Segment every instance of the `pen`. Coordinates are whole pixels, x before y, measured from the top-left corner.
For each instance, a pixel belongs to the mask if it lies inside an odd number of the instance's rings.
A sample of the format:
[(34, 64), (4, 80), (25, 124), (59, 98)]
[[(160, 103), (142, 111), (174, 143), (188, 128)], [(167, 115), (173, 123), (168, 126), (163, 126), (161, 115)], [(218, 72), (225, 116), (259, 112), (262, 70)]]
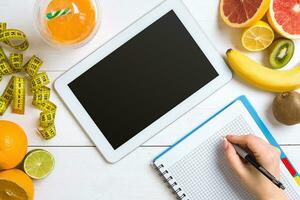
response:
[(257, 162), (255, 158), (239, 146), (234, 144), (233, 145), (238, 155), (247, 161), (252, 165), (259, 171), (267, 178), (272, 182), (278, 187), (282, 189), (283, 190), (285, 189), (284, 185), (278, 180), (262, 166)]

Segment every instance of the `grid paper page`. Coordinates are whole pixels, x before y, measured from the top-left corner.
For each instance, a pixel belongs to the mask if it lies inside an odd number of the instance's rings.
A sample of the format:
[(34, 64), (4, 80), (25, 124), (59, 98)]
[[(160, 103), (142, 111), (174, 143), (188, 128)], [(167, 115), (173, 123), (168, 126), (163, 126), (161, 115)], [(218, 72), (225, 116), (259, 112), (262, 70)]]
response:
[[(249, 193), (245, 189), (229, 167), (224, 157), (222, 136), (232, 133), (239, 135), (242, 135), (246, 133), (255, 133), (248, 124), (242, 115), (240, 115), (234, 119), (214, 134), (196, 148), (184, 156), (178, 161), (171, 166), (168, 167), (168, 176), (172, 176), (182, 190), (182, 192), (187, 196), (182, 199), (193, 200), (231, 200), (235, 199), (244, 200), (251, 200), (255, 198)], [(286, 192), (290, 200), (299, 200), (300, 198), (292, 188), (284, 176), (281, 180), (286, 187)]]

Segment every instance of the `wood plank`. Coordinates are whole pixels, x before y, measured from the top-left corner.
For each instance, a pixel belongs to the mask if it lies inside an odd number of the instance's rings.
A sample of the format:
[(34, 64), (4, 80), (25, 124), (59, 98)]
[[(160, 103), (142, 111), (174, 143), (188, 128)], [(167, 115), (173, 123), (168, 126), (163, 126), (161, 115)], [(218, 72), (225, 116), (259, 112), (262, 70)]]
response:
[[(245, 94), (250, 100), (277, 140), (281, 144), (300, 144), (299, 129), (300, 125), (289, 127), (281, 125), (275, 121), (269, 108), (271, 104), (273, 96), (272, 94), (261, 92), (243, 84), (238, 80), (233, 80), (210, 97), (167, 127), (154, 137), (144, 144), (148, 146), (160, 146), (171, 145), (209, 117), (216, 111), (228, 103), (241, 94)], [(57, 131), (57, 136), (53, 139), (49, 141), (45, 141), (36, 134), (36, 129), (38, 126), (39, 111), (31, 105), (31, 94), (27, 92), (26, 105), (26, 112), (25, 116), (11, 113), (9, 109), (7, 111), (0, 119), (7, 119), (19, 123), (25, 130), (28, 135), (30, 145), (39, 146), (93, 146), (93, 144), (86, 135), (67, 108), (58, 97), (52, 88), (52, 93), (51, 100), (57, 104), (58, 108), (56, 121)], [(63, 72), (48, 72), (49, 77), (51, 80), (55, 80)], [(0, 85), (0, 91), (3, 91), (9, 77), (5, 77), (3, 81)]]
[(175, 198), (164, 185), (160, 178), (150, 166), (151, 160), (160, 152), (165, 148), (140, 148), (121, 161), (113, 165), (106, 163), (95, 148), (88, 147), (84, 148), (80, 148), (46, 148), (55, 155), (56, 163), (55, 170), (50, 176), (43, 180), (35, 181), (36, 191), (36, 200), (70, 199), (77, 200), (87, 199), (90, 200), (110, 200), (129, 199), (143, 199), (147, 200), (160, 199), (171, 200)]
[[(56, 161), (55, 171), (50, 176), (43, 180), (35, 181), (36, 191), (36, 200), (70, 199), (77, 200), (83, 199), (96, 200), (110, 200), (129, 199), (143, 199), (148, 200), (159, 199), (170, 200), (174, 198), (170, 192), (150, 166), (149, 164), (153, 158), (166, 148), (140, 148), (121, 161), (112, 165), (105, 162), (95, 148), (88, 147), (86, 148), (53, 148), (45, 148), (54, 154)], [(283, 147), (290, 159), (297, 168), (298, 172), (300, 169), (300, 147)]]
[(167, 144), (173, 143), (190, 131), (221, 108), (223, 107), (237, 97), (241, 95), (246, 95), (258, 113), (269, 129), (273, 136), (274, 136), (278, 143), (283, 144), (299, 144), (300, 140), (299, 133), (300, 124), (293, 126), (286, 126), (281, 124), (277, 122), (273, 116), (271, 109), (272, 102), (274, 97), (274, 94), (261, 91), (255, 89), (244, 84), (236, 77), (232, 81), (219, 90), (182, 117), (165, 129), (157, 136), (150, 140), (148, 143), (156, 144), (163, 141)]
[(132, 0), (121, 1), (115, 0), (102, 0), (100, 1), (102, 9), (102, 19), (100, 29), (92, 40), (86, 46), (72, 50), (60, 50), (51, 47), (44, 42), (39, 35), (34, 26), (34, 17), (33, 19), (34, 5), (35, 1), (27, 1), (9, 0), (9, 1), (0, 1), (0, 17), (1, 21), (9, 22), (7, 27), (18, 28), (24, 31), (28, 37), (30, 44), (30, 48), (26, 51), (26, 55), (36, 54), (44, 60), (45, 69), (50, 70), (63, 70), (68, 69), (88, 55), (108, 40), (149, 11), (158, 4), (163, 0), (146, 0), (148, 1)]
[[(22, 8), (26, 7), (30, 7), (25, 13), (32, 12), (31, 6), (26, 2), (5, 1), (1, 2), (1, 8), (5, 8), (0, 14), (1, 18), (8, 22), (11, 27), (20, 27), (26, 32), (32, 42), (31, 49), (25, 54), (28, 56), (37, 51), (38, 55), (45, 59), (45, 64), (42, 69), (48, 71), (54, 71), (49, 74), (51, 80), (55, 80), (61, 73), (56, 71), (58, 70), (63, 72), (98, 46), (121, 30), (160, 2), (159, 0), (153, 1), (142, 2), (135, 0), (129, 0), (125, 2), (120, 2), (115, 1), (102, 1), (104, 10), (111, 10), (111, 12), (104, 12), (103, 17), (103, 33), (100, 32), (97, 41), (93, 41), (83, 48), (72, 51), (58, 51), (45, 45), (33, 29), (32, 18), (22, 18), (19, 20), (15, 20), (16, 13), (19, 13)], [(286, 127), (279, 124), (274, 119), (270, 110), (270, 106), (274, 95), (257, 90), (247, 86), (237, 78), (227, 85), (178, 120), (162, 131), (155, 137), (147, 142), (146, 145), (170, 145), (176, 141), (212, 114), (215, 109), (221, 107), (241, 94), (245, 94), (249, 98), (280, 144), (300, 144), (300, 137), (298, 137), (298, 131), (300, 126)], [(29, 101), (27, 101), (27, 112), (26, 117), (7, 113), (1, 118), (10, 119), (19, 123), (23, 126), (28, 134), (31, 145), (48, 145), (71, 146), (93, 146), (92, 142), (87, 137), (57, 96), (53, 93), (53, 100), (59, 107), (57, 119), (57, 125), (58, 135), (55, 139), (46, 142), (37, 137), (35, 132), (38, 122), (38, 111), (31, 106)], [(225, 49), (232, 47), (232, 40), (236, 41), (233, 45), (238, 47), (239, 43), (240, 31), (229, 28), (219, 21), (217, 11), (218, 5), (218, 1), (206, 1), (186, 0), (189, 8), (219, 52), (224, 55)], [(3, 90), (5, 80), (0, 86)], [(297, 59), (293, 59), (292, 63), (297, 63)], [(257, 58), (257, 54), (250, 55)], [(215, 13), (214, 15), (207, 13), (209, 12)], [(33, 15), (28, 13), (27, 17)], [(105, 37), (101, 34), (107, 35)]]
[[(235, 48), (240, 50), (244, 50), (241, 44), (241, 35), (244, 29), (238, 29), (229, 27), (224, 23), (220, 17), (219, 12), (219, 1), (210, 1), (188, 0), (184, 0), (188, 8), (192, 14), (198, 22), (203, 30), (206, 34), (209, 39), (215, 46), (218, 51), (221, 55), (225, 56), (226, 50), (230, 48)], [(249, 56), (263, 63), (264, 65), (269, 66), (268, 58), (269, 52), (267, 51), (260, 52), (254, 53), (250, 53), (245, 51)], [(286, 68), (291, 68), (295, 66), (300, 63), (300, 51), (295, 50), (295, 54), (292, 59), (290, 63), (288, 64)], [(300, 48), (300, 40), (295, 40), (296, 49)], [(265, 17), (263, 20), (268, 21)]]
[[(57, 145), (63, 145), (68, 146), (79, 145), (83, 146), (87, 145), (92, 146), (92, 143), (84, 133), (78, 124), (59, 98), (54, 91), (53, 86), (53, 81), (52, 81), (51, 88), (52, 86), (52, 91), (50, 99), (58, 106), (56, 121), (57, 136), (51, 140), (46, 141), (40, 137), (37, 133), (39, 115), (40, 111), (34, 107), (31, 103), (32, 99), (31, 93), (29, 92), (29, 88), (27, 88), (26, 101), (25, 115), (19, 115), (11, 113), (11, 108), (8, 108), (6, 112), (0, 119), (10, 120), (19, 124), (23, 127), (28, 137), (30, 145), (48, 146)], [(56, 80), (55, 79), (62, 73), (60, 72), (49, 72), (48, 75), (50, 80)], [(0, 85), (0, 91), (4, 91), (3, 90), (5, 86), (8, 81), (9, 77), (4, 77), (4, 79)]]
[[(139, 148), (127, 157), (118, 163), (113, 165), (106, 163), (95, 147), (69, 147), (73, 146), (94, 146), (91, 142), (58, 97), (53, 93), (52, 100), (58, 105), (57, 126), (58, 135), (55, 139), (45, 142), (35, 132), (39, 111), (32, 107), (29, 100), (27, 103), (26, 116), (12, 114), (8, 111), (1, 119), (8, 119), (16, 122), (25, 128), (29, 138), (30, 145), (39, 147), (50, 146), (45, 148), (53, 153), (56, 159), (56, 169), (47, 179), (36, 182), (36, 200), (69, 199), (113, 200), (126, 199), (174, 199), (171, 194), (151, 168), (149, 164), (152, 158), (166, 148), (153, 148), (149, 147)], [(28, 36), (31, 45), (29, 50), (25, 53), (26, 57), (36, 54), (45, 60), (44, 70), (49, 71), (50, 80), (55, 80), (59, 75), (89, 54), (163, 0), (156, 0), (147, 1), (131, 0), (122, 1), (114, 0), (102, 0), (103, 12), (103, 19), (100, 31), (92, 41), (82, 48), (68, 51), (54, 49), (45, 44), (39, 36), (33, 26), (33, 5), (35, 1), (23, 1), (12, 0), (8, 1), (0, 1), (0, 19), (7, 22), (9, 27), (22, 29)], [(277, 123), (272, 116), (269, 109), (274, 95), (257, 90), (247, 86), (238, 79), (234, 79), (233, 81), (166, 128), (145, 144), (150, 146), (169, 145), (173, 143), (196, 126), (213, 113), (215, 109), (219, 108), (240, 94), (246, 94), (251, 101), (280, 144), (300, 144), (299, 130), (300, 126), (285, 127)], [(226, 49), (231, 47), (240, 48), (240, 31), (229, 28), (220, 22), (218, 15), (218, 1), (185, 0), (201, 26), (220, 54), (224, 55)], [(291, 146), (282, 147), (296, 168), (300, 172), (300, 147)], [(300, 41), (297, 41), (296, 54), (288, 68), (292, 67), (299, 62), (299, 52)], [(252, 57), (260, 60), (265, 64), (264, 55), (251, 54)], [(2, 92), (6, 79), (0, 85), (0, 90)], [(51, 146), (63, 146), (61, 147), (49, 147)]]
[[(64, 70), (68, 69), (81, 60), (132, 23), (161, 2), (163, 0), (153, 0), (144, 2), (136, 0), (119, 1), (113, 0), (103, 0), (102, 2), (103, 14), (102, 23), (99, 31), (93, 40), (82, 48), (65, 51), (49, 47), (40, 37), (34, 27), (34, 20), (32, 16), (34, 4), (34, 0), (29, 3), (25, 2), (5, 1), (1, 2), (1, 7), (4, 10), (0, 12), (1, 19), (8, 22), (10, 27), (14, 27), (22, 29), (27, 35), (30, 41), (31, 47), (26, 53), (27, 57), (33, 54), (36, 54), (42, 58), (45, 58), (45, 70)], [(209, 1), (185, 0), (188, 7), (210, 40), (212, 41), (219, 52), (224, 55), (227, 49), (232, 47), (242, 49), (240, 40), (242, 29), (234, 29), (227, 26), (221, 21), (218, 13), (219, 1)], [(262, 61), (265, 64), (267, 64), (266, 56), (267, 52), (260, 53), (251, 53), (250, 56)], [(292, 67), (300, 63), (299, 56), (294, 56), (288, 67)], [(25, 12), (26, 17), (15, 20), (15, 17), (21, 12)], [(295, 41), (297, 48), (300, 44), (300, 41)], [(25, 5), (28, 9), (24, 10)], [(294, 51), (299, 54), (300, 51)]]

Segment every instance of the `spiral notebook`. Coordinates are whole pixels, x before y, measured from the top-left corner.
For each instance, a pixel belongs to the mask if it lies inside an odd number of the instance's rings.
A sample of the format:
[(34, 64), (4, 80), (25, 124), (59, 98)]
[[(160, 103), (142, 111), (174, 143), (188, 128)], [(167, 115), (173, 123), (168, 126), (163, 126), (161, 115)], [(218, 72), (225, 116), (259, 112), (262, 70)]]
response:
[(299, 200), (300, 188), (299, 175), (295, 169), (291, 164), (282, 150), (270, 133), (245, 96), (241, 96), (211, 117), (158, 156), (153, 160), (152, 165), (174, 193), (179, 199), (190, 200), (231, 200), (235, 199), (244, 200), (254, 200), (254, 197), (246, 191), (228, 165), (224, 157), (222, 137), (228, 134), (233, 134), (241, 135), (251, 133), (264, 139), (281, 150), (281, 158), (282, 162), (281, 167), (281, 180), (286, 188), (285, 191), (290, 200)]

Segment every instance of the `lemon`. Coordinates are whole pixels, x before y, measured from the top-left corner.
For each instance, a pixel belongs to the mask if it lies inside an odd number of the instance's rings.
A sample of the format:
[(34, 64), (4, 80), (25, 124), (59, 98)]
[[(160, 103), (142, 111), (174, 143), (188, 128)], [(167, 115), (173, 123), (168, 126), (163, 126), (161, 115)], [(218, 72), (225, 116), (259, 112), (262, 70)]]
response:
[(54, 157), (49, 152), (44, 150), (38, 149), (39, 150), (34, 150), (28, 153), (25, 158), (23, 163), (23, 167), (26, 174), (32, 178), (36, 179), (40, 179), (44, 178), (50, 174), (54, 168), (55, 162)]
[(245, 30), (242, 36), (242, 44), (244, 48), (250, 51), (261, 51), (265, 49), (271, 45), (274, 39), (274, 32), (270, 25), (265, 22), (261, 21), (259, 21), (250, 27)]

